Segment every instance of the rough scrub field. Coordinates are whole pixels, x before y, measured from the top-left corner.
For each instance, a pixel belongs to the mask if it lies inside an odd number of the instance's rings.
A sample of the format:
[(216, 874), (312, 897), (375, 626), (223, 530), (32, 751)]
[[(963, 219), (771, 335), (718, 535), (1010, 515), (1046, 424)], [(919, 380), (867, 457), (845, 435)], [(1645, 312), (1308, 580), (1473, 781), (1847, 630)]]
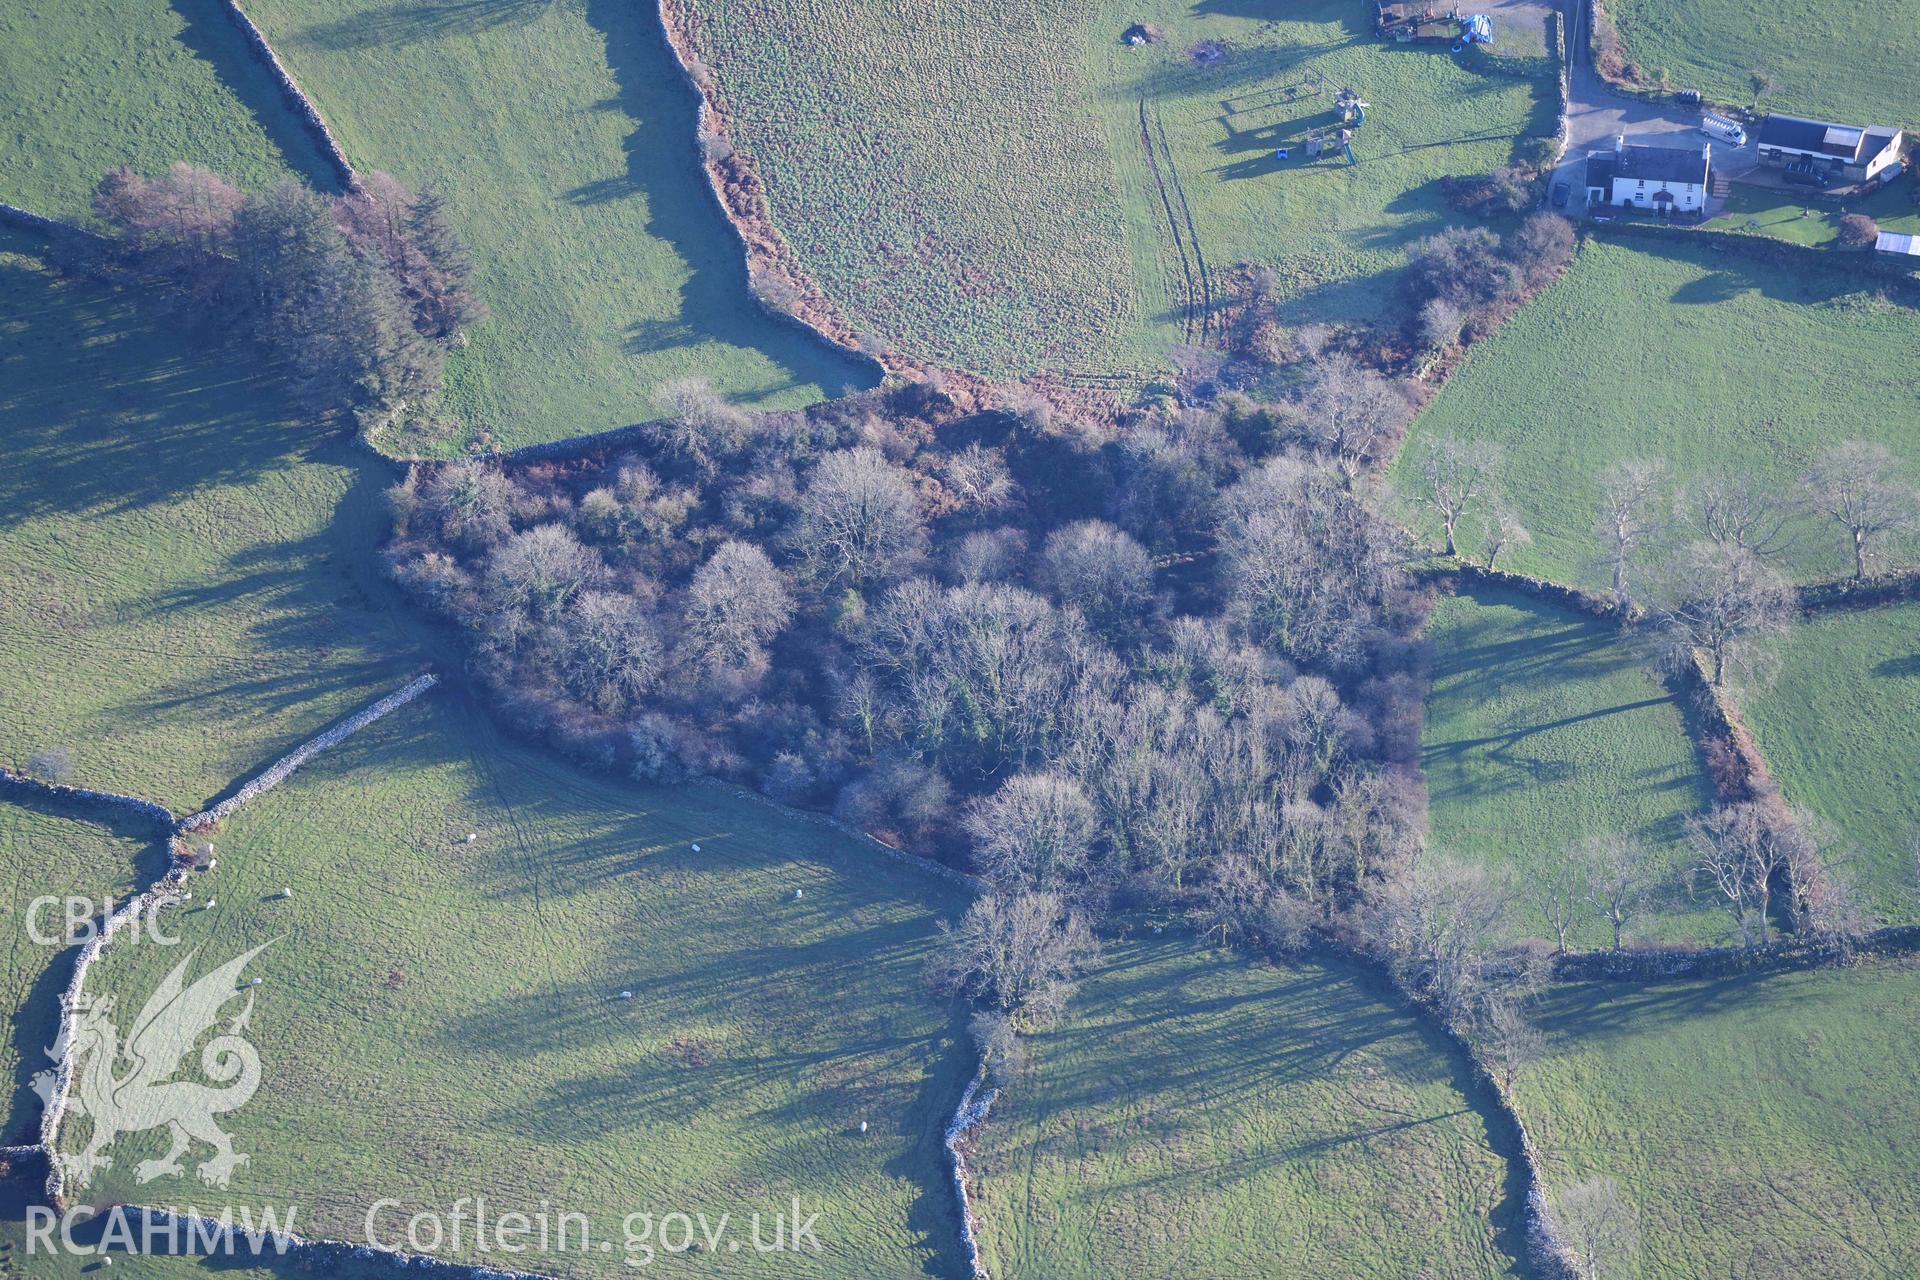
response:
[[(249, 0), (248, 10), (323, 112), (356, 167), (388, 170), (414, 188), (433, 181), (449, 199), (448, 218), (474, 250), (473, 290), (493, 311), (449, 365), (448, 405), (467, 435), (483, 430), (506, 446), (622, 426), (654, 416), (653, 389), (679, 375), (707, 376), (723, 393), (758, 407), (796, 406), (863, 384), (865, 369), (800, 330), (761, 312), (748, 295), (742, 255), (696, 164), (693, 96), (674, 68), (649, 6), (616, 0), (535, 0), (396, 6), (381, 0)], [(455, 448), (458, 436), (406, 442), (442, 452)]]
[(1518, 1109), (1545, 1158), (1547, 1184), (1556, 1193), (1585, 1178), (1610, 1177), (1638, 1210), (1638, 1264), (1605, 1274), (1648, 1280), (1735, 1276), (1757, 1280), (1848, 1280), (1909, 1275), (1920, 1234), (1920, 1134), (1911, 1100), (1920, 1093), (1920, 970), (1907, 958), (1833, 970), (1644, 985), (1624, 983), (1557, 984), (1535, 1012), (1552, 1045), (1545, 1060), (1523, 1069), (1515, 1088)]
[[(6, 965), (0, 973), (0, 1010), (4, 1010), (6, 1033), (0, 1044), (0, 1077), (8, 1091), (0, 1144), (22, 1144), (36, 1141), (42, 1108), (31, 1088), (31, 1076), (54, 1065), (49, 1054), (57, 1036), (60, 996), (71, 976), (74, 949), (64, 945), (66, 898), (89, 899), (98, 915), (159, 873), (162, 857), (148, 829), (138, 824), (109, 828), (57, 802), (22, 802), (10, 797), (0, 800), (0, 928), (5, 928)], [(34, 905), (43, 898), (59, 899), (57, 905)]]
[[(1428, 630), (1433, 665), (1422, 753), (1430, 797), (1431, 847), (1489, 866), (1514, 881), (1519, 919), (1530, 934), (1552, 937), (1531, 892), (1540, 860), (1591, 834), (1632, 834), (1663, 867), (1656, 907), (1631, 929), (1634, 935), (1670, 938), (1691, 933), (1713, 938), (1723, 929), (1717, 918), (1689, 902), (1684, 889), (1685, 818), (1706, 808), (1712, 798), (1678, 705), (1647, 667), (1646, 655), (1630, 647), (1612, 625), (1507, 593), (1448, 596), (1438, 604)], [(1581, 920), (1569, 943), (1589, 949), (1611, 945), (1611, 930), (1595, 915)]]
[(26, 241), (0, 238), (0, 436), (9, 459), (0, 480), (0, 759), (19, 767), (43, 749), (70, 752), (74, 782), (137, 794), (185, 813), (350, 709), (397, 686), (419, 659), (420, 623), (398, 611), (372, 557), (386, 519), (380, 493), (388, 478), (374, 461), (294, 414), (254, 355), (209, 341), (186, 316), (98, 284), (58, 278), (25, 253)]
[(1780, 646), (1780, 669), (1771, 686), (1747, 690), (1741, 698), (1744, 715), (1788, 800), (1810, 809), (1830, 827), (1862, 888), (1868, 912), (1890, 923), (1906, 923), (1920, 915), (1920, 883), (1916, 879), (1916, 850), (1920, 848), (1920, 797), (1914, 789), (1913, 763), (1920, 758), (1920, 605), (1908, 604), (1889, 608), (1824, 614), (1804, 621)]
[[(509, 745), (450, 687), (380, 722), (241, 812), (216, 837), (218, 869), (195, 878), (195, 906), (169, 913), (182, 945), (115, 948), (88, 983), (130, 1010), (190, 951), (200, 972), (267, 943), (246, 972), (260, 977), (248, 1033), (263, 1065), (260, 1092), (229, 1118), (236, 1146), (250, 1157), (225, 1193), (233, 1203), (299, 1204), (304, 1232), (360, 1240), (375, 1200), (400, 1200), (376, 1225), (384, 1242), (417, 1210), (483, 1194), (494, 1211), (579, 1210), (614, 1250), (509, 1260), (551, 1274), (628, 1275), (622, 1220), (629, 1212), (730, 1214), (743, 1242), (750, 1214), (789, 1210), (794, 1196), (818, 1217), (819, 1253), (724, 1252), (729, 1273), (772, 1276), (949, 1274), (964, 1264), (939, 1136), (973, 1066), (959, 1010), (929, 997), (920, 973), (940, 920), (958, 912), (966, 891), (830, 830), (703, 785), (655, 792), (581, 775), (538, 751)], [(207, 1198), (190, 1160), (181, 1173), (138, 1186), (134, 1166), (166, 1145), (151, 1133), (120, 1139), (87, 1195), (174, 1204)], [(656, 1265), (670, 1275), (703, 1269), (712, 1259), (658, 1255)], [(68, 1151), (87, 1141), (84, 1116), (62, 1135)]]
[(1895, 0), (1869, 8), (1828, 0), (1782, 0), (1759, 7), (1739, 0), (1693, 0), (1680, 6), (1668, 0), (1602, 0), (1602, 8), (1614, 17), (1627, 58), (1638, 65), (1644, 77), (1658, 81), (1662, 70), (1672, 86), (1698, 89), (1711, 100), (1852, 123), (1905, 126), (1920, 122), (1920, 103), (1910, 49), (1885, 33), (1920, 27), (1920, 0)]
[[(1562, 581), (1605, 586), (1606, 571), (1596, 563), (1600, 475), (1611, 463), (1632, 458), (1664, 462), (1670, 485), (1721, 460), (1790, 489), (1818, 450), (1849, 438), (1877, 441), (1920, 468), (1920, 442), (1910, 425), (1920, 418), (1920, 389), (1907, 373), (1920, 359), (1920, 313), (1882, 298), (1844, 271), (1811, 272), (1697, 243), (1644, 240), (1618, 243), (1589, 239), (1566, 275), (1471, 353), (1416, 424), (1392, 473), (1395, 486), (1412, 493), (1423, 439), (1446, 435), (1496, 441), (1506, 452), (1501, 488), (1534, 540), (1502, 562), (1505, 567)], [(1824, 528), (1806, 540), (1789, 567), (1802, 578), (1833, 576), (1852, 570), (1841, 539)], [(1462, 539), (1464, 551), (1480, 551), (1475, 533)]]
[(260, 189), (290, 175), (322, 185), (332, 178), (311, 139), (282, 104), (277, 87), (248, 54), (240, 34), (211, 0), (25, 0), (0, 8), (0, 119), (8, 122), (0, 132), (0, 200), (52, 217), (86, 221), (94, 186), (107, 169), (124, 164), (153, 175), (181, 160), (214, 168), (248, 189)]
[(1189, 938), (1139, 936), (1112, 944), (1073, 1000), (1061, 1025), (1031, 1037), (1026, 1065), (982, 1129), (973, 1163), (984, 1259), (991, 1275), (1064, 1277), (1234, 1275), (1282, 1277), (1505, 1274), (1520, 1244), (1517, 1200), (1500, 1142), (1462, 1087), (1464, 1068), (1445, 1043), (1360, 972), (1333, 960), (1275, 967), (1209, 948)]
[(733, 141), (764, 182), (772, 219), (828, 295), (856, 324), (911, 355), (993, 376), (1020, 377), (1037, 370), (1106, 372), (1131, 364), (1141, 319), (1128, 268), (1126, 231), (1091, 86), (1080, 67), (1085, 8), (1068, 0), (1013, 0), (989, 12), (951, 0), (905, 6), (881, 0), (820, 4), (805, 0), (730, 0), (694, 7), (676, 0), (676, 9), (694, 14), (693, 36), (733, 127)]
[[(1239, 261), (1275, 265), (1301, 322), (1377, 318), (1392, 301), (1378, 274), (1400, 264), (1407, 246), (1450, 221), (1438, 194), (1441, 176), (1485, 172), (1512, 159), (1517, 143), (1553, 131), (1552, 83), (1469, 71), (1441, 49), (1392, 48), (1373, 37), (1371, 7), (1356, 0), (1312, 0), (1277, 20), (1256, 6), (1171, 3), (1075, 5), (1058, 0), (1021, 0), (989, 18), (954, 2), (903, 7), (867, 0), (830, 7), (790, 0), (724, 0), (699, 6), (696, 33), (745, 156), (765, 182), (773, 219), (833, 299), (858, 322), (909, 353), (996, 375), (1136, 373), (1165, 367), (1170, 342), (1200, 342)], [(1301, 160), (1305, 129), (1333, 120), (1333, 91), (1348, 84), (1373, 105), (1356, 150), (1361, 163)], [(1162, 38), (1134, 47), (1121, 37), (1133, 22), (1150, 23)], [(1294, 160), (1272, 161), (1275, 146), (1294, 145)]]

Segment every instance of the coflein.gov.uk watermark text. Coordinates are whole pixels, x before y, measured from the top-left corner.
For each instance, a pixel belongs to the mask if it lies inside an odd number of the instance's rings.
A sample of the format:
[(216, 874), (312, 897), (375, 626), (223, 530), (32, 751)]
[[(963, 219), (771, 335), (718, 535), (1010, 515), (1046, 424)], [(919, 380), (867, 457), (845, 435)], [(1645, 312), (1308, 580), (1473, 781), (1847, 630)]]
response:
[[(499, 1211), (482, 1196), (462, 1197), (445, 1207), (409, 1210), (400, 1200), (378, 1199), (366, 1212), (361, 1240), (346, 1243), (380, 1251), (484, 1262), (558, 1255), (616, 1256), (627, 1268), (646, 1268), (663, 1255), (699, 1252), (720, 1255), (821, 1252), (817, 1212), (806, 1213), (797, 1197), (776, 1212), (635, 1211), (620, 1218), (617, 1231), (601, 1230), (588, 1213), (556, 1209), (544, 1199), (536, 1212)], [(222, 1209), (216, 1216), (188, 1208), (183, 1215), (163, 1214), (121, 1204), (100, 1209), (80, 1204), (61, 1213), (42, 1205), (27, 1209), (26, 1253), (100, 1257), (111, 1253), (261, 1259), (281, 1254), (294, 1247), (298, 1207)]]

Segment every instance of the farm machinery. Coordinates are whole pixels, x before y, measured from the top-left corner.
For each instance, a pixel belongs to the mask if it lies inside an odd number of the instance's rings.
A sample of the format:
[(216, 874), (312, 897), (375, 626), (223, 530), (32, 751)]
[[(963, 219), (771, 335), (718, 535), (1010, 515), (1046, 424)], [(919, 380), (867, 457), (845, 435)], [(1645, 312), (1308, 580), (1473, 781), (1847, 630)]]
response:
[[(1351, 146), (1356, 132), (1366, 119), (1366, 113), (1371, 104), (1360, 99), (1352, 87), (1343, 87), (1335, 94), (1334, 103), (1338, 124), (1309, 128), (1303, 141), (1304, 158), (1310, 161), (1343, 154), (1350, 165), (1358, 165)], [(1291, 158), (1291, 148), (1283, 147), (1275, 150), (1274, 158), (1283, 162)]]

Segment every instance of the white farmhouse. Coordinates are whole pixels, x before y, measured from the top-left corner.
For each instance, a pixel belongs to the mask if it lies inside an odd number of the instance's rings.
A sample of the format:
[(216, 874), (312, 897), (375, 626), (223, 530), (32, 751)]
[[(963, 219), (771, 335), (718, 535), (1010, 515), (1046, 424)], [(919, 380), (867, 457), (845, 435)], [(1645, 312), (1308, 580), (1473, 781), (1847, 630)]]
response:
[(1623, 136), (1617, 137), (1613, 151), (1589, 153), (1587, 164), (1587, 183), (1590, 204), (1639, 208), (1661, 212), (1696, 213), (1704, 208), (1710, 182), (1712, 144), (1678, 147), (1627, 144)]

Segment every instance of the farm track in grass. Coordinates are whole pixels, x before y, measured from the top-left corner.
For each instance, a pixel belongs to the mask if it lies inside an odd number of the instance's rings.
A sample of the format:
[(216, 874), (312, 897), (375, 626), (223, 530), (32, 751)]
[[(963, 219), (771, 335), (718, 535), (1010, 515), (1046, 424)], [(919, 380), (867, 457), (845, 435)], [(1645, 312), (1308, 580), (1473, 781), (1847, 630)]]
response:
[(1886, 39), (1886, 32), (1920, 29), (1920, 0), (1889, 0), (1869, 7), (1828, 0), (1781, 0), (1762, 6), (1735, 0), (1692, 0), (1682, 5), (1663, 0), (1600, 0), (1602, 9), (1614, 17), (1627, 55), (1648, 76), (1663, 70), (1675, 88), (1696, 88), (1715, 101), (1743, 106), (1756, 100), (1755, 72), (1766, 74), (1772, 86), (1757, 97), (1761, 108), (1855, 124), (1920, 125), (1920, 79), (1916, 79), (1910, 49), (1903, 41)]
[[(432, 182), (448, 197), (448, 218), (474, 251), (473, 289), (492, 312), (449, 363), (447, 404), (468, 435), (481, 430), (506, 447), (630, 424), (654, 416), (653, 389), (673, 377), (699, 375), (752, 408), (796, 407), (867, 384), (866, 369), (796, 326), (766, 315), (747, 293), (743, 255), (696, 162), (694, 97), (675, 68), (650, 5), (616, 0), (503, 0), (496, 3), (393, 5), (381, 0), (248, 0), (248, 11), (324, 114), (356, 168), (389, 170), (413, 188)], [(393, 441), (400, 446), (450, 453), (462, 436), (432, 435)]]
[(1154, 119), (1160, 151), (1166, 162), (1166, 166), (1193, 251), (1199, 279), (1199, 339), (1204, 342), (1209, 336), (1213, 325), (1215, 300), (1211, 274), (1178, 167), (1178, 163), (1168, 138), (1162, 114), (1156, 105)]
[(89, 219), (93, 187), (107, 169), (125, 164), (152, 176), (178, 160), (199, 164), (226, 174), (248, 190), (260, 190), (288, 176), (325, 185), (331, 172), (215, 0), (20, 0), (0, 8), (0, 119), (10, 122), (0, 136), (0, 200), (67, 221)]
[(991, 1275), (1016, 1277), (1227, 1276), (1295, 1277), (1508, 1274), (1520, 1242), (1519, 1207), (1501, 1141), (1462, 1086), (1464, 1063), (1380, 983), (1344, 961), (1323, 958), (1278, 967), (1208, 947), (1189, 937), (1136, 934), (1110, 944), (1057, 1026), (1030, 1037), (1026, 1064), (981, 1130), (971, 1162), (985, 1262)]
[[(1372, 7), (1361, 0), (1311, 0), (1276, 18), (1249, 6), (1020, 0), (988, 22), (953, 0), (906, 7), (868, 0), (823, 7), (798, 0), (716, 0), (699, 5), (692, 28), (741, 151), (765, 183), (772, 218), (830, 297), (858, 322), (908, 353), (993, 375), (1167, 367), (1169, 345), (1201, 336), (1231, 263), (1273, 266), (1290, 322), (1376, 320), (1393, 314), (1393, 292), (1383, 280), (1418, 239), (1457, 220), (1441, 199), (1440, 178), (1504, 165), (1529, 138), (1554, 132), (1553, 83), (1477, 73), (1440, 50), (1393, 48), (1372, 36)], [(1355, 147), (1361, 163), (1273, 161), (1273, 150), (1332, 120), (1332, 86), (1353, 85), (1374, 107)], [(1137, 21), (1160, 29), (1160, 42), (1129, 47), (1120, 33)], [(1222, 57), (1194, 58), (1211, 41)]]
[(1920, 792), (1916, 791), (1914, 769), (1920, 758), (1920, 605), (1908, 603), (1884, 608), (1823, 613), (1805, 620), (1779, 644), (1780, 670), (1770, 686), (1743, 691), (1738, 698), (1745, 718), (1788, 801), (1811, 809), (1830, 829), (1863, 889), (1868, 911), (1890, 923), (1909, 923), (1920, 915), (1915, 882), (1915, 849), (1920, 837)]
[[(375, 1199), (400, 1199), (396, 1230), (413, 1210), (483, 1193), (495, 1212), (553, 1206), (587, 1213), (615, 1252), (545, 1256), (532, 1269), (566, 1275), (622, 1275), (621, 1219), (632, 1210), (730, 1212), (742, 1232), (750, 1213), (789, 1209), (794, 1195), (819, 1214), (820, 1254), (728, 1254), (728, 1270), (768, 1276), (952, 1274), (959, 1237), (939, 1134), (972, 1066), (959, 1009), (928, 997), (920, 971), (939, 922), (960, 910), (966, 895), (928, 872), (868, 853), (854, 840), (701, 787), (649, 791), (577, 773), (540, 752), (501, 741), (458, 690), (447, 688), (379, 722), (241, 812), (218, 834), (219, 870), (198, 878), (196, 898), (218, 896), (219, 910), (170, 911), (180, 948), (117, 948), (94, 970), (89, 987), (133, 1007), (188, 949), (214, 964), (276, 937), (251, 970), (263, 976), (249, 1033), (265, 1067), (261, 1092), (230, 1119), (237, 1146), (251, 1157), (226, 1194), (236, 1203), (299, 1203), (308, 1232), (357, 1237)], [(119, 1139), (112, 1168), (87, 1194), (176, 1205), (200, 1190), (192, 1172), (136, 1186), (132, 1166), (164, 1145), (149, 1134)], [(655, 1260), (668, 1275), (705, 1271), (699, 1254)], [(63, 1141), (85, 1143), (87, 1119), (78, 1117)]]
[[(1669, 487), (1721, 460), (1788, 490), (1821, 449), (1852, 438), (1882, 442), (1911, 468), (1920, 469), (1920, 389), (1908, 373), (1920, 360), (1920, 312), (1889, 301), (1846, 272), (1803, 269), (1697, 243), (1588, 239), (1566, 275), (1472, 350), (1415, 424), (1390, 476), (1394, 486), (1411, 493), (1423, 439), (1446, 435), (1495, 441), (1505, 450), (1502, 491), (1534, 539), (1502, 561), (1508, 568), (1567, 583), (1606, 586), (1595, 533), (1601, 475), (1610, 464), (1631, 457), (1665, 464)], [(1808, 537), (1786, 568), (1803, 580), (1841, 575), (1853, 567), (1841, 539), (1823, 527)], [(1478, 555), (1478, 536), (1469, 535), (1462, 550)]]
[(374, 557), (387, 520), (381, 495), (392, 473), (342, 438), (295, 413), (253, 351), (222, 342), (155, 296), (56, 276), (23, 251), (37, 246), (22, 238), (0, 236), (0, 439), (9, 457), (0, 477), (0, 758), (21, 766), (37, 750), (69, 750), (76, 782), (154, 799), (184, 814), (337, 717), (396, 686), (432, 649), (432, 631), (400, 608)]
[(1703, 1276), (1737, 1276), (1760, 1280), (1852, 1280), (1909, 1275), (1920, 1236), (1920, 1130), (1912, 1100), (1920, 1094), (1920, 968), (1908, 959), (1868, 961), (1859, 967), (1644, 985), (1614, 982), (1553, 985), (1533, 1011), (1551, 1046), (1545, 1058), (1522, 1069), (1515, 1090), (1516, 1108), (1542, 1152), (1551, 1192), (1596, 1175), (1614, 1179), (1638, 1210), (1639, 1263), (1618, 1273), (1636, 1280), (1691, 1280)]
[[(1441, 599), (1428, 629), (1433, 666), (1422, 752), (1429, 793), (1432, 847), (1487, 867), (1513, 881), (1523, 934), (1552, 938), (1532, 892), (1541, 855), (1554, 853), (1587, 835), (1628, 833), (1645, 843), (1663, 870), (1654, 908), (1632, 927), (1633, 936), (1714, 941), (1726, 930), (1721, 917), (1687, 900), (1684, 818), (1705, 809), (1712, 798), (1679, 706), (1615, 626), (1516, 595), (1485, 591)], [(1611, 946), (1611, 933), (1597, 915), (1581, 921), (1569, 941), (1579, 949)]]
[(1140, 141), (1165, 216), (1168, 233), (1174, 245), (1184, 286), (1181, 304), (1183, 339), (1193, 341), (1196, 310), (1196, 284), (1192, 264), (1161, 173), (1155, 142), (1149, 130), (1146, 100), (1143, 96), (1139, 103)]

